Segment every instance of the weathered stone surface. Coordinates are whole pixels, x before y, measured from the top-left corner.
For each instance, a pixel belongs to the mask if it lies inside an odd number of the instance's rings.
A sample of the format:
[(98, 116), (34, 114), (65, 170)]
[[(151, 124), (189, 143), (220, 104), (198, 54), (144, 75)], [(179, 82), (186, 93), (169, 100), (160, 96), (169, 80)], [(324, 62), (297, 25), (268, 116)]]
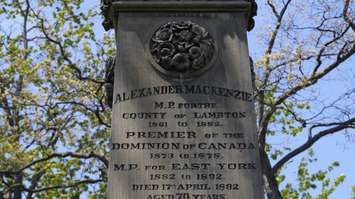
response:
[[(156, 12), (138, 12), (127, 11), (117, 14), (117, 40), (119, 52), (116, 60), (112, 128), (112, 148), (109, 172), (108, 199), (262, 199), (263, 194), (256, 136), (255, 116), (246, 36), (248, 16), (245, 12)], [(198, 69), (176, 69), (176, 64), (192, 68), (195, 59), (211, 52), (213, 59), (207, 59)], [(156, 33), (168, 24), (173, 24), (173, 30), (157, 37)], [(213, 47), (211, 51), (201, 43), (205, 42), (206, 38)], [(152, 40), (159, 40), (156, 50), (152, 50)], [(189, 53), (192, 48), (207, 48), (194, 53)], [(172, 66), (173, 74), (165, 72), (170, 68), (158, 69)], [(166, 49), (169, 43), (175, 46), (173, 50)], [(167, 56), (171, 58), (170, 62), (162, 62)], [(199, 27), (194, 32), (191, 27)], [(178, 61), (172, 61), (178, 55)], [(184, 37), (179, 39), (174, 37)]]
[[(114, 20), (113, 20), (115, 13), (115, 9), (113, 5), (116, 2), (120, 2), (129, 1), (133, 2), (136, 0), (101, 0), (101, 8), (104, 19), (103, 25), (106, 30), (108, 30), (112, 28), (114, 28)], [(255, 0), (212, 0), (212, 2), (224, 1), (227, 2), (247, 2), (251, 4), (249, 14), (248, 25), (247, 30), (249, 31), (253, 29), (255, 24), (255, 22), (253, 18), (257, 15), (257, 5)], [(211, 0), (170, 0), (158, 1), (150, 0), (151, 3), (152, 2), (160, 2), (158, 3), (165, 2), (200, 2), (211, 2)], [(150, 1), (148, 0), (144, 0), (140, 2), (145, 2)]]

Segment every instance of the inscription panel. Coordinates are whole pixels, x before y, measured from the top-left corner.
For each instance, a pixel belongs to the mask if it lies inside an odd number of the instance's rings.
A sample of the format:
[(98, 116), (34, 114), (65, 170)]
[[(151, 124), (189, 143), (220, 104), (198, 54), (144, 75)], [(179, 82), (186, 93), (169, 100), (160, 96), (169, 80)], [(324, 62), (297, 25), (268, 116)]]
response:
[[(112, 147), (109, 175), (109, 199), (258, 199), (262, 198), (262, 190), (257, 145), (253, 99), (250, 76), (248, 52), (246, 42), (246, 25), (241, 22), (246, 21), (244, 14), (214, 14), (201, 16), (193, 16), (165, 14), (137, 14), (123, 13), (119, 15), (118, 43), (120, 51), (115, 73), (115, 90), (114, 94)], [(171, 21), (189, 21), (203, 26), (216, 41), (218, 52), (217, 58), (210, 69), (199, 76), (187, 79), (183, 78), (167, 76), (154, 69), (149, 61), (145, 47), (151, 39), (152, 35), (160, 26)]]

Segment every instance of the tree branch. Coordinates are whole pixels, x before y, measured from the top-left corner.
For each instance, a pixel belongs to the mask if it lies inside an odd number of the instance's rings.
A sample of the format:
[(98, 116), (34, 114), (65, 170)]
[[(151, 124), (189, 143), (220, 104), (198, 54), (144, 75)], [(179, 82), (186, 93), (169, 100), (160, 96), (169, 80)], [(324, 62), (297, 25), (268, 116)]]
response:
[(350, 16), (350, 14), (348, 12), (350, 5), (350, 4), (352, 0), (345, 0), (345, 3), (343, 11), (343, 15), (344, 19), (351, 27), (354, 32), (355, 30), (355, 25), (353, 16)]
[[(40, 180), (45, 173), (46, 173), (45, 170), (43, 170), (39, 172), (35, 174), (34, 174), (31, 180), (31, 184), (29, 188), (29, 190), (33, 190), (37, 188), (35, 187), (37, 187), (39, 182), (40, 182)], [(32, 199), (32, 197), (34, 193), (35, 192), (29, 191), (28, 192), (28, 193), (26, 197), (26, 199)]]
[[(268, 5), (270, 6), (274, 13), (277, 19), (277, 23), (273, 31), (272, 30), (271, 38), (268, 44), (267, 50), (264, 54), (267, 56), (266, 61), (266, 71), (264, 75), (263, 81), (263, 85), (267, 85), (267, 83), (269, 80), (271, 73), (273, 70), (273, 68), (269, 67), (270, 63), (270, 59), (269, 55), (272, 53), (277, 37), (278, 34), (281, 27), (283, 18), (286, 12), (288, 7), (290, 4), (292, 0), (288, 0), (282, 9), (280, 13), (280, 14), (276, 11), (276, 7), (275, 6), (272, 2), (271, 0), (268, 0)], [(264, 117), (265, 107), (264, 103), (265, 101), (265, 96), (263, 91), (261, 89), (260, 93), (258, 103), (259, 101), (259, 126), (260, 126), (262, 122)], [(260, 143), (265, 143), (265, 141), (260, 141), (262, 142)], [(266, 138), (260, 137), (263, 140)], [(264, 145), (265, 144), (261, 145), (264, 146)]]
[(278, 106), (290, 97), (298, 92), (315, 84), (319, 80), (328, 74), (341, 64), (347, 60), (349, 58), (355, 53), (355, 44), (353, 44), (352, 48), (347, 53), (343, 54), (345, 52), (341, 52), (337, 53), (341, 56), (338, 56), (336, 60), (325, 68), (324, 70), (319, 72), (304, 80), (294, 87), (283, 93), (280, 97), (275, 100), (275, 102), (268, 113), (267, 113), (263, 119), (261, 125), (258, 127), (260, 128), (259, 133), (259, 140), (262, 146), (266, 145), (265, 144), (266, 134), (269, 122), (272, 116), (275, 112)]
[(277, 182), (275, 176), (275, 174), (272, 170), (271, 164), (267, 154), (263, 148), (259, 148), (261, 163), (263, 174), (265, 190), (267, 195), (269, 199), (282, 199), (281, 196)]
[(33, 166), (42, 162), (44, 162), (54, 158), (65, 158), (69, 157), (81, 159), (90, 159), (94, 158), (99, 160), (104, 163), (104, 165), (108, 168), (109, 163), (107, 159), (103, 156), (100, 155), (93, 152), (87, 155), (69, 152), (65, 153), (54, 153), (44, 158), (36, 160), (18, 170), (19, 171), (0, 171), (0, 175), (8, 175), (15, 174), (19, 172), (23, 171), (32, 167)]
[(103, 84), (106, 82), (88, 77), (84, 77), (82, 74), (82, 72), (79, 67), (77, 67), (71, 59), (70, 59), (65, 51), (65, 47), (63, 46), (61, 42), (54, 39), (50, 36), (46, 30), (45, 24), (45, 20), (36, 15), (37, 18), (40, 22), (40, 27), (42, 32), (47, 40), (52, 43), (58, 46), (59, 47), (59, 51), (64, 60), (68, 63), (68, 65), (71, 69), (75, 71), (75, 73), (76, 77), (80, 80), (88, 80), (98, 84)]
[(354, 125), (355, 125), (355, 118), (352, 118), (348, 120), (341, 123), (333, 123), (321, 125), (317, 125), (313, 127), (309, 128), (311, 132), (313, 128), (320, 127), (331, 126), (335, 125), (337, 126), (321, 131), (317, 134), (308, 138), (307, 142), (297, 148), (286, 155), (277, 162), (272, 169), (274, 174), (275, 173), (287, 162), (293, 158), (311, 147), (320, 139), (325, 136), (336, 133), (345, 129), (350, 128)]
[(101, 179), (94, 180), (92, 179), (88, 179), (86, 180), (78, 181), (71, 184), (65, 185), (59, 185), (47, 187), (39, 189), (31, 189), (23, 187), (22, 186), (23, 191), (29, 192), (32, 193), (37, 193), (46, 191), (56, 189), (66, 189), (76, 187), (82, 184), (95, 184), (104, 181)]

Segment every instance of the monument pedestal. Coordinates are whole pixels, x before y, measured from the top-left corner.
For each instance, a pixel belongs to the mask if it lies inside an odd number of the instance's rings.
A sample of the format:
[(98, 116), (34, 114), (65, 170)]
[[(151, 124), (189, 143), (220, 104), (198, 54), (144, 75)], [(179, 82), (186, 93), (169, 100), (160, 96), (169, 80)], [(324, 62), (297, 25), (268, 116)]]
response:
[(112, 132), (112, 148), (109, 171), (108, 199), (263, 199), (261, 171), (259, 162), (252, 86), (246, 33), (248, 28), (251, 7), (251, 3), (244, 1), (222, 1), (216, 2), (192, 1), (178, 2), (174, 1), (152, 2), (121, 1), (112, 3), (110, 9), (113, 24), (116, 29), (118, 53), (116, 59), (113, 107)]

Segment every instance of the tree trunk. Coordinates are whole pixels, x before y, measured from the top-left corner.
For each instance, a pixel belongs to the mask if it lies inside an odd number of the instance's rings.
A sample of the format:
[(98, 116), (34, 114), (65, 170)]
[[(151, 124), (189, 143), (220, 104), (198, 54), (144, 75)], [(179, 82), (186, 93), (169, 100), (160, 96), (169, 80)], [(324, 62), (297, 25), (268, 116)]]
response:
[(279, 190), (278, 185), (276, 181), (274, 173), (273, 174), (271, 164), (270, 162), (267, 155), (263, 149), (261, 147), (260, 150), (260, 155), (262, 168), (264, 181), (265, 187), (266, 192), (268, 199), (282, 199), (281, 194)]
[(21, 199), (22, 197), (22, 187), (23, 175), (22, 173), (18, 173), (17, 175), (16, 173), (15, 180), (15, 185), (13, 193), (13, 197), (14, 195), (13, 199)]

